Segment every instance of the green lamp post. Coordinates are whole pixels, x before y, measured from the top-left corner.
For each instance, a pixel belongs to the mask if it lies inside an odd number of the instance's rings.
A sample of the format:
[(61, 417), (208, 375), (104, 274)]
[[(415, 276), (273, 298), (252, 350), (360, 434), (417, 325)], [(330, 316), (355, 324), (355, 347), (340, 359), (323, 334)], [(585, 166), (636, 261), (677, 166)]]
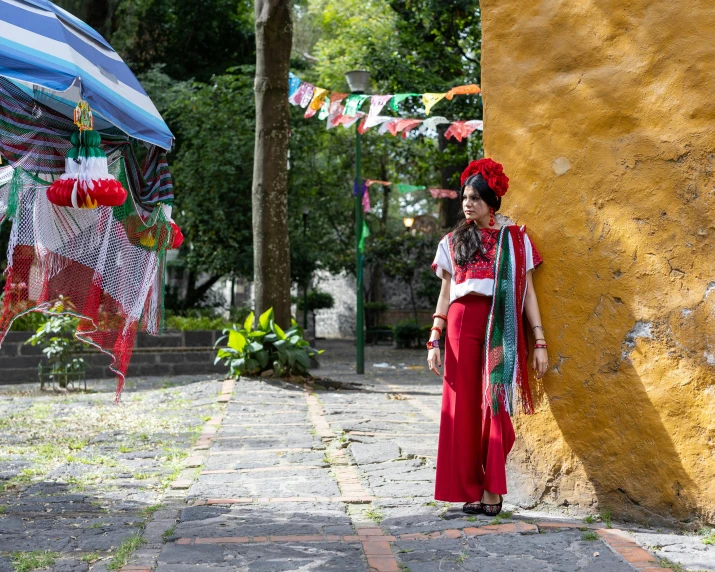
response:
[[(364, 319), (363, 255), (361, 249), (361, 241), (363, 229), (362, 191), (360, 134), (358, 128), (360, 122), (356, 122), (356, 172), (354, 189), (356, 218), (355, 222), (356, 238), (356, 276), (357, 280), (356, 289), (357, 302), (356, 307), (356, 345), (357, 349), (356, 364), (356, 374), (364, 374), (364, 344), (365, 340)], [(364, 94), (368, 89), (370, 76), (369, 72), (364, 70), (354, 70), (346, 73), (347, 83), (352, 94)]]

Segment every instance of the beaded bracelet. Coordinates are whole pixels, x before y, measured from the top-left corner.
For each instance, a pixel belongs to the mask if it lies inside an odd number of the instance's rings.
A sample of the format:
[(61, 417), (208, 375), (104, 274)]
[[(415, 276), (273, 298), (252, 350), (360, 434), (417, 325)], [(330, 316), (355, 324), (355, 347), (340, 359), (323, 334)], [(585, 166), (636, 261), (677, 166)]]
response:
[(439, 341), (438, 339), (436, 340), (432, 340), (427, 342), (426, 346), (428, 349), (439, 349)]
[(435, 318), (439, 318), (447, 322), (447, 316), (438, 313), (434, 313), (432, 317)]
[(430, 331), (435, 331), (435, 330), (439, 332), (439, 337), (442, 337), (443, 333), (443, 330), (437, 326), (434, 326), (430, 328)]

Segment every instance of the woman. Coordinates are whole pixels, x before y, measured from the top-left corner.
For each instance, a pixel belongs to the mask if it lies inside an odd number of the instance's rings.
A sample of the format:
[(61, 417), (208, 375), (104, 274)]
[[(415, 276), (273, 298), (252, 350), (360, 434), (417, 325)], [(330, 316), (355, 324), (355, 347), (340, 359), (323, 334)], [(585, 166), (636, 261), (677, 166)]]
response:
[(465, 219), (441, 240), (432, 269), (443, 279), (428, 348), (429, 369), (440, 376), (441, 359), (439, 339), (445, 332), (443, 395), (437, 462), (435, 499), (450, 502), (464, 502), (463, 511), (472, 514), (482, 513), (494, 517), (501, 511), (503, 496), (507, 492), (505, 463), (515, 438), (510, 416), (514, 412), (517, 394), (525, 412), (532, 412), (527, 365), (526, 316), (536, 338), (532, 364), (538, 378), (542, 377), (548, 365), (547, 347), (532, 279), (533, 269), (543, 261), (522, 227), (497, 225), (494, 217), (509, 186), (501, 165), (488, 158), (472, 162), (462, 174), (460, 195)]

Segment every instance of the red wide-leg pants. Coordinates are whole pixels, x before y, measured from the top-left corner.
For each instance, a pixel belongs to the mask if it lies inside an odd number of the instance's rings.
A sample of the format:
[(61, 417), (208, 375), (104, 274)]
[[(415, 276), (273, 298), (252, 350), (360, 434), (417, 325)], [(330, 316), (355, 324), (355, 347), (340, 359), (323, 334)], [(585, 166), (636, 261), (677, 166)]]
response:
[(482, 362), (487, 320), (491, 305), (491, 297), (476, 295), (465, 295), (452, 302), (448, 312), (447, 334), (444, 355), (443, 395), (436, 470), (435, 499), (448, 502), (480, 502), (484, 490), (499, 494), (506, 494), (506, 458), (514, 443), (515, 436), (510, 417), (503, 407), (494, 418), (489, 408), (485, 418), (482, 413), (483, 399)]

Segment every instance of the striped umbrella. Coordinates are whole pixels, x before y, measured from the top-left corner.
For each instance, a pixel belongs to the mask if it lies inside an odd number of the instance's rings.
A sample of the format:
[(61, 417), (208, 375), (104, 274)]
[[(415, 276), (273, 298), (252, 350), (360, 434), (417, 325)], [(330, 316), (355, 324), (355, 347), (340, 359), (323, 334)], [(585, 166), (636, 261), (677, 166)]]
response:
[(101, 130), (103, 125), (111, 124), (133, 137), (168, 150), (172, 147), (173, 136), (154, 105), (138, 81), (121, 58), (103, 37), (86, 24), (47, 0), (0, 0), (0, 75), (18, 82), (44, 103), (69, 116), (80, 98), (89, 103), (97, 121), (96, 128)]

